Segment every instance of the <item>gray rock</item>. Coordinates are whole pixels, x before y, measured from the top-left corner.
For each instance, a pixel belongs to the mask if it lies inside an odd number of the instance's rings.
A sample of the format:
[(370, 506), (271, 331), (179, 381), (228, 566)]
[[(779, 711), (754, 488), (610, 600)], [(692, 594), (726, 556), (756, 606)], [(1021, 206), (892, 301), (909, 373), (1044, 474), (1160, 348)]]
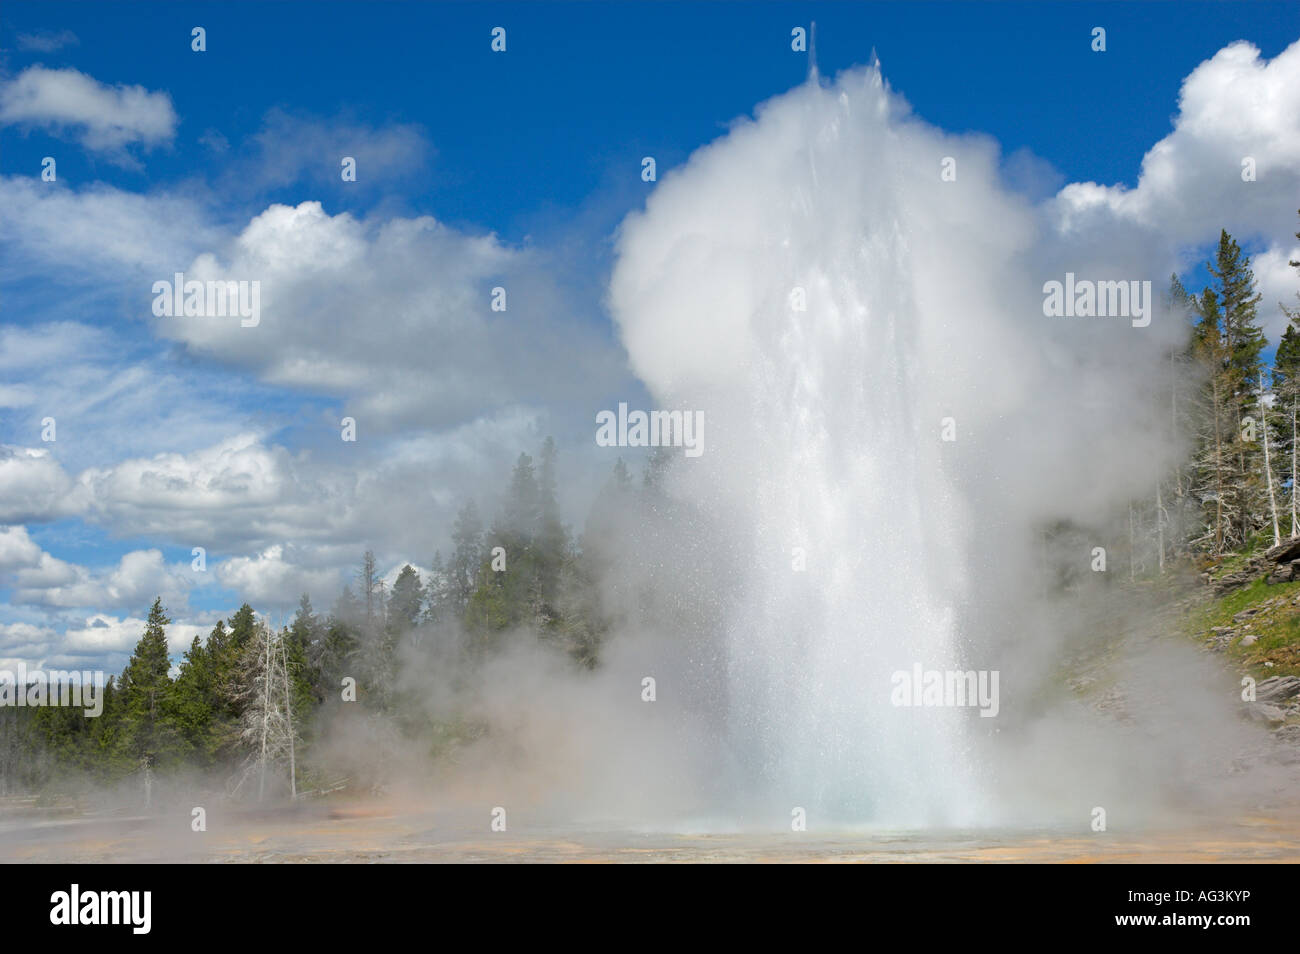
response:
[(1256, 687), (1256, 700), (1263, 703), (1279, 704), (1300, 694), (1300, 676), (1275, 676), (1258, 683)]
[(1265, 556), (1269, 561), (1276, 563), (1289, 563), (1300, 558), (1300, 539), (1294, 539), (1266, 551)]
[(1240, 647), (1249, 647), (1257, 642), (1257, 636), (1253, 634), (1250, 634), (1243, 636), (1239, 644)]
[(1293, 744), (1300, 744), (1300, 724), (1287, 724), (1276, 729), (1274, 733), (1274, 738)]
[(1286, 714), (1278, 707), (1262, 703), (1245, 703), (1245, 713), (1251, 720), (1275, 724), (1280, 724), (1286, 721)]

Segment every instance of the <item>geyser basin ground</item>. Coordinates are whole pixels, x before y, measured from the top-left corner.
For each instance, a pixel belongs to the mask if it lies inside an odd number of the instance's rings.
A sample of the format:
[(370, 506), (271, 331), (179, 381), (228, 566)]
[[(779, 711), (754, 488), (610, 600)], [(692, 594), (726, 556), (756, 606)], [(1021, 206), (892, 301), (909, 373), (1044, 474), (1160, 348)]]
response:
[(433, 814), (406, 811), (386, 802), (365, 802), (289, 812), (248, 813), (193, 840), (176, 836), (183, 819), (66, 816), (38, 822), (0, 815), (0, 854), (13, 861), (86, 863), (91, 862), (575, 862), (997, 862), (1149, 863), (1154, 862), (1300, 862), (1300, 812), (1206, 820), (1204, 824), (1096, 834), (1072, 830), (975, 830), (718, 833), (605, 831), (558, 827), (492, 834), (484, 824), (473, 830)]

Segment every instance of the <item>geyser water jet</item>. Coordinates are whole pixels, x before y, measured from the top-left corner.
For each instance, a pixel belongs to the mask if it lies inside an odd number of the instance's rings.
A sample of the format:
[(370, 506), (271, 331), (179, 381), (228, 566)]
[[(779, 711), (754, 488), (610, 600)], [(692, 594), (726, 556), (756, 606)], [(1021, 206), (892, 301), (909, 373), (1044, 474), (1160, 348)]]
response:
[(742, 590), (725, 628), (727, 742), (742, 770), (736, 784), (773, 810), (796, 805), (835, 822), (956, 823), (969, 820), (980, 802), (964, 739), (967, 711), (902, 708), (891, 704), (891, 675), (900, 669), (965, 669), (956, 622), (965, 580), (958, 560), (964, 517), (943, 482), (944, 450), (929, 388), (934, 378), (917, 291), (916, 216), (911, 176), (918, 144), (899, 135), (895, 104), (874, 69), (851, 74), (831, 88), (810, 82), (764, 107), (759, 118), (697, 154), (682, 173), (666, 177), (641, 215), (624, 225), (611, 300), (635, 368), (663, 404), (704, 409), (713, 433), (706, 454), (678, 470), (676, 490), (718, 516), (736, 540)]

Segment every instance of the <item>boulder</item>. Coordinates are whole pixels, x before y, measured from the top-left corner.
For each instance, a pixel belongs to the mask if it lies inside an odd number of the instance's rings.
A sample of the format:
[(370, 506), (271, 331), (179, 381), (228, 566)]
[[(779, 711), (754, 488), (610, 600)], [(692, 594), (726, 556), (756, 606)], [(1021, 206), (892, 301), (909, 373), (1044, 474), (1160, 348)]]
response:
[(1256, 686), (1256, 701), (1271, 704), (1279, 704), (1300, 694), (1300, 677), (1294, 676), (1276, 676), (1259, 682)]
[(1257, 702), (1245, 704), (1245, 714), (1253, 720), (1273, 724), (1280, 724), (1286, 721), (1286, 715), (1280, 708), (1264, 703)]
[(1266, 551), (1265, 556), (1269, 561), (1276, 563), (1289, 563), (1296, 560), (1300, 560), (1300, 539), (1292, 539), (1270, 549)]

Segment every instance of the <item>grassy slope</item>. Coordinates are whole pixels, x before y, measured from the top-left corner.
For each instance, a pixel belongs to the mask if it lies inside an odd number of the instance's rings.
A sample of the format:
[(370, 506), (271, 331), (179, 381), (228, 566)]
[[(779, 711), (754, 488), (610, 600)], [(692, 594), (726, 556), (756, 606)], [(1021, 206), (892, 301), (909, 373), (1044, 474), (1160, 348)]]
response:
[[(1230, 627), (1235, 631), (1231, 642), (1223, 654), (1229, 663), (1259, 679), (1280, 675), (1300, 675), (1300, 605), (1295, 604), (1300, 595), (1300, 582), (1267, 585), (1261, 576), (1250, 584), (1197, 607), (1187, 618), (1188, 634), (1207, 641), (1212, 627)], [(1233, 615), (1252, 608), (1260, 609), (1258, 613), (1241, 623), (1233, 623)], [(1246, 634), (1254, 634), (1258, 640), (1253, 644), (1244, 648), (1240, 642)]]

